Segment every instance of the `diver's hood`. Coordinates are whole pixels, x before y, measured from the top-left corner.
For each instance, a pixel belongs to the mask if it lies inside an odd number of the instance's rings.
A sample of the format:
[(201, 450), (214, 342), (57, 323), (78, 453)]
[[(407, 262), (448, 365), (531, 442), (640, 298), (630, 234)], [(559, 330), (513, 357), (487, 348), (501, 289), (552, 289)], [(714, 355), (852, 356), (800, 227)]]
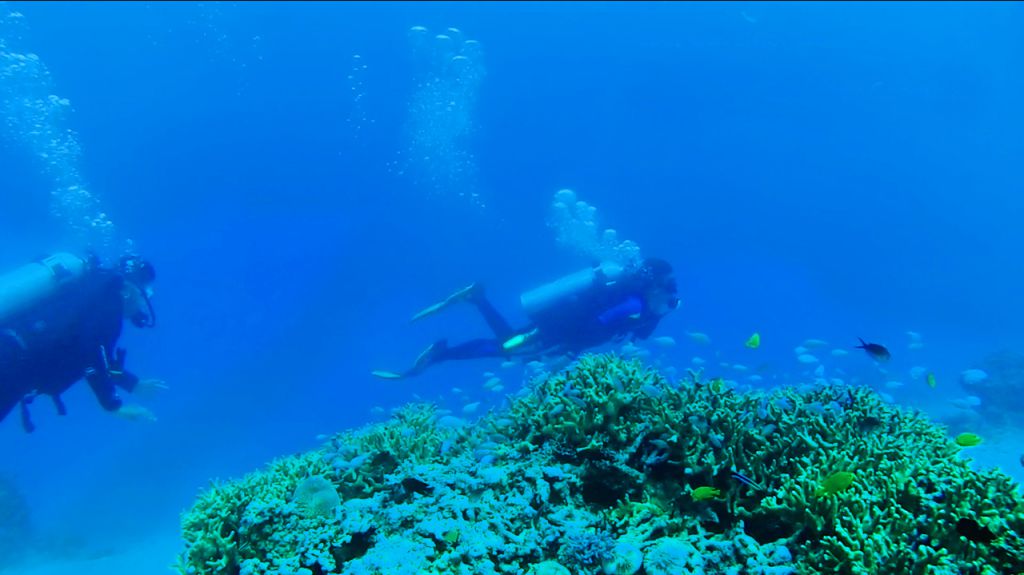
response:
[(151, 285), (155, 280), (155, 268), (150, 262), (135, 254), (126, 254), (120, 258), (119, 269), (125, 280), (126, 285), (131, 286), (131, 290), (127, 297), (135, 299), (133, 307), (136, 310), (129, 319), (137, 327), (141, 328), (154, 327), (156, 320), (155, 312), (151, 302), (152, 292)]
[(139, 328), (153, 328), (156, 324), (156, 315), (151, 300), (152, 292), (151, 288), (139, 286), (133, 282), (129, 281), (127, 283), (131, 288), (127, 297), (135, 300), (132, 307), (136, 310), (129, 318), (133, 325)]

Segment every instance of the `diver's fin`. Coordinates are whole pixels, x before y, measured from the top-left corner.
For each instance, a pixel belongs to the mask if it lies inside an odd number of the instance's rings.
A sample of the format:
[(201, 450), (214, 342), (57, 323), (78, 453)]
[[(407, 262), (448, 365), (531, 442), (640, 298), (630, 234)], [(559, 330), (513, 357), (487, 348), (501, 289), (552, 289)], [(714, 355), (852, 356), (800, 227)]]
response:
[(471, 300), (482, 292), (482, 287), (479, 283), (475, 282), (456, 291), (440, 302), (434, 304), (422, 310), (413, 316), (411, 320), (413, 322), (438, 312), (458, 302)]
[(371, 373), (376, 377), (383, 379), (393, 380), (402, 379), (404, 375), (397, 373), (393, 372), (384, 370), (375, 370)]
[(424, 309), (417, 313), (411, 318), (410, 322), (414, 322), (418, 320), (433, 314), (443, 309), (448, 305), (447, 301), (443, 301), (432, 305)]
[(447, 339), (439, 339), (425, 349), (417, 358), (411, 371), (413, 373), (419, 373), (437, 361), (438, 356), (447, 348)]
[(399, 373), (386, 370), (375, 370), (371, 372), (374, 376), (382, 379), (395, 380), (408, 378), (419, 374), (432, 364), (436, 362), (438, 357), (447, 347), (447, 340), (441, 339), (432, 344), (419, 354), (412, 368), (402, 373)]

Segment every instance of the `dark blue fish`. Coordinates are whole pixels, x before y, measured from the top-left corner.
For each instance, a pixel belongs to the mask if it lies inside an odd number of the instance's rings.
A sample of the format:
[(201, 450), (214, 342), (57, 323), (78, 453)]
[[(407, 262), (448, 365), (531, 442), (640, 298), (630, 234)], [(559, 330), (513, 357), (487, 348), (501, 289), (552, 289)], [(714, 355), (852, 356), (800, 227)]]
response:
[(881, 362), (885, 362), (891, 359), (891, 354), (884, 346), (874, 343), (866, 343), (863, 339), (859, 338), (861, 345), (854, 347), (857, 349), (864, 349), (868, 355), (877, 361)]

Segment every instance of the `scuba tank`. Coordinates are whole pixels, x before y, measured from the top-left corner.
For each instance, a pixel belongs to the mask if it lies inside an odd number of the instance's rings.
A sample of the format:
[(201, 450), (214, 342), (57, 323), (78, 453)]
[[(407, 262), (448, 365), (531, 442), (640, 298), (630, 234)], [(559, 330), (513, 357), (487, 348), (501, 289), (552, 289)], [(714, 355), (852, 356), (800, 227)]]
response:
[(60, 252), (16, 269), (0, 277), (0, 325), (10, 321), (39, 303), (54, 295), (65, 285), (76, 280), (85, 274), (90, 266), (88, 261), (72, 254)]
[(626, 269), (619, 264), (612, 262), (605, 262), (571, 274), (522, 294), (520, 298), (522, 309), (528, 317), (533, 318), (542, 315), (548, 310), (570, 301), (598, 284), (610, 285), (621, 279)]

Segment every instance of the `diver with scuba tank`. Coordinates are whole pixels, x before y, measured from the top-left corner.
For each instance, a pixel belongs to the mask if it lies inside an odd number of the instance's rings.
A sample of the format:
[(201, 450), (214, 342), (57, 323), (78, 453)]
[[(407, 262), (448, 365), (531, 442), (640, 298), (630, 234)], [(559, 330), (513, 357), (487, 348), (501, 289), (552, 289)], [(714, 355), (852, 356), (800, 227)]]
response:
[(126, 417), (153, 417), (144, 408), (123, 404), (117, 389), (129, 392), (163, 388), (162, 381), (141, 379), (125, 369), (126, 350), (117, 346), (125, 318), (138, 328), (153, 328), (156, 318), (150, 299), (156, 272), (150, 263), (135, 255), (122, 256), (116, 267), (103, 267), (96, 256), (81, 257), (68, 253), (56, 253), (26, 265), (0, 277), (0, 421), (20, 405), (22, 427), (29, 433), (35, 429), (28, 407), (41, 395), (49, 396), (60, 416), (68, 413), (60, 395), (81, 379), (85, 379), (102, 407)]
[(445, 339), (438, 340), (419, 355), (412, 368), (400, 373), (380, 370), (372, 372), (375, 376), (386, 379), (399, 379), (420, 374), (429, 367), (445, 361), (495, 357), (516, 357), (535, 358), (577, 354), (587, 349), (626, 338), (648, 339), (662, 318), (679, 306), (676, 283), (671, 265), (663, 259), (647, 258), (638, 265), (624, 266), (608, 262), (585, 269), (523, 294), (519, 301), (530, 322), (524, 329), (513, 329), (485, 297), (483, 287), (476, 282), (416, 314), (413, 321), (429, 316), (462, 301), (475, 305), (494, 334), (494, 338), (475, 339), (450, 347)]

